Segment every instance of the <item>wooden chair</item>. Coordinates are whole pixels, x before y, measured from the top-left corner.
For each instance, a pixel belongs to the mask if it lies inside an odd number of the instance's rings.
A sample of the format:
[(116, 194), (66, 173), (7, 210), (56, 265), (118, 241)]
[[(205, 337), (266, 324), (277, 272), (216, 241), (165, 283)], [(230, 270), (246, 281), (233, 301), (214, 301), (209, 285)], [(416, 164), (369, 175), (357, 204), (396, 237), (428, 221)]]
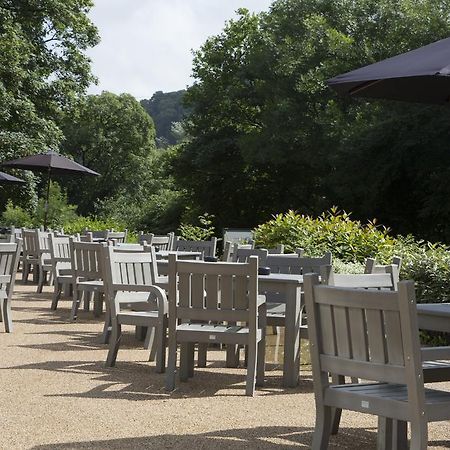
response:
[[(248, 345), (248, 355), (246, 395), (254, 395), (255, 382), (262, 384), (264, 376), (265, 325), (265, 298), (258, 295), (258, 261), (256, 257), (250, 257), (248, 263), (225, 263), (219, 262), (211, 263), (199, 261), (178, 261), (176, 255), (169, 255), (169, 344), (168, 369), (165, 388), (170, 391), (175, 388), (177, 353), (177, 344), (181, 343), (180, 366), (180, 379), (185, 382), (194, 373), (194, 343), (221, 343), (231, 345)], [(244, 325), (235, 325), (240, 322)]]
[(241, 247), (237, 244), (234, 244), (234, 247), (232, 255), (232, 262), (247, 262), (251, 256), (258, 256), (259, 267), (265, 267), (267, 264), (268, 250), (264, 249), (245, 248)]
[[(377, 264), (376, 259), (372, 258), (367, 258), (365, 262), (365, 267), (364, 272), (365, 274), (376, 273), (384, 273), (387, 266), (385, 265), (381, 265)], [(391, 265), (396, 265), (397, 269), (399, 273), (401, 268), (402, 263), (402, 259), (403, 258), (394, 256), (392, 259), (392, 261)]]
[(83, 235), (80, 235), (78, 239), (76, 239), (80, 241), (81, 242), (94, 242), (93, 235), (93, 233), (91, 232), (87, 232)]
[(269, 254), (283, 254), (284, 252), (284, 245), (282, 244), (278, 244), (273, 248), (269, 248), (267, 249)]
[[(316, 407), (316, 423), (312, 446), (314, 450), (328, 448), (334, 407), (377, 415), (382, 423), (386, 417), (391, 425), (396, 421), (411, 423), (411, 450), (423, 450), (427, 449), (427, 421), (450, 420), (450, 392), (424, 388), (422, 360), (430, 357), (420, 348), (414, 285), (413, 281), (403, 281), (398, 284), (398, 292), (340, 288), (320, 285), (317, 274), (307, 274), (304, 279), (305, 299), (307, 309)], [(329, 382), (329, 373), (339, 373), (354, 378), (368, 380), (360, 383), (333, 385)], [(392, 438), (389, 432), (393, 427), (384, 427), (384, 433), (379, 433), (379, 443), (391, 444)], [(450, 348), (445, 352), (441, 350), (435, 353), (440, 358), (450, 358)]]
[(23, 229), (22, 233), (23, 237), (22, 264), (22, 281), (27, 283), (30, 271), (33, 270), (33, 277), (36, 282), (38, 279), (38, 264), (39, 262), (38, 245), (36, 230), (29, 230)]
[(252, 244), (234, 244), (227, 240), (224, 244), (223, 255), (222, 253), (221, 261), (226, 262), (232, 262), (232, 256), (236, 248), (254, 249), (254, 243)]
[(116, 243), (126, 243), (128, 234), (128, 230), (126, 229), (123, 231), (115, 231), (111, 230), (107, 232), (107, 240), (110, 240), (115, 242)]
[(5, 332), (9, 333), (13, 331), (13, 326), (11, 310), (11, 304), (15, 281), (16, 274), (22, 245), (22, 241), (19, 237), (15, 243), (4, 243), (0, 244), (0, 321), (4, 321)]
[(215, 257), (216, 254), (217, 238), (213, 237), (207, 241), (192, 241), (180, 239), (179, 237), (176, 237), (174, 242), (173, 249), (176, 251), (183, 251), (202, 252), (201, 260), (205, 257)]
[[(111, 320), (111, 336), (109, 340), (110, 345), (106, 363), (107, 366), (114, 366), (120, 344), (122, 325), (130, 325), (147, 328), (150, 335), (156, 331), (156, 371), (162, 374), (165, 370), (166, 339), (168, 306), (165, 291), (153, 284), (155, 275), (156, 260), (154, 249), (150, 246), (147, 251), (135, 252), (117, 251), (117, 248), (110, 246), (103, 246), (105, 274), (105, 293)], [(152, 347), (152, 339), (146, 339), (146, 348)], [(136, 306), (138, 310), (129, 310)], [(144, 302), (146, 307), (142, 311)]]
[(71, 291), (73, 281), (72, 270), (72, 261), (70, 249), (70, 237), (58, 237), (50, 235), (49, 241), (50, 245), (50, 250), (51, 264), (53, 272), (54, 286), (54, 290), (51, 307), (52, 310), (56, 310), (63, 291)]
[(102, 253), (102, 247), (107, 243), (99, 243), (77, 242), (72, 238), (70, 238), (70, 249), (72, 270), (73, 300), (72, 309), (70, 319), (76, 321), (79, 306), (82, 295), (84, 299), (85, 310), (89, 311), (89, 302), (92, 297), (94, 300), (94, 315), (99, 316), (102, 309), (102, 300), (104, 292)]
[(139, 239), (139, 244), (145, 242), (149, 245), (155, 246), (160, 250), (167, 250), (169, 251), (173, 249), (174, 240), (175, 236), (173, 232), (171, 232), (166, 235), (156, 235), (152, 233), (146, 234), (141, 232)]
[(38, 248), (38, 266), (39, 276), (38, 280), (37, 293), (42, 293), (44, 283), (46, 282), (47, 276), (49, 273), (49, 283), (51, 283), (53, 278), (52, 269), (50, 250), (50, 245), (49, 240), (52, 233), (44, 231), (35, 230)]
[(389, 265), (383, 266), (383, 269), (377, 272), (365, 274), (336, 274), (334, 273), (331, 265), (324, 265), (315, 273), (320, 273), (321, 277), (321, 283), (333, 286), (350, 288), (379, 289), (397, 290), (397, 285), (399, 281), (399, 275), (398, 268), (395, 264)]

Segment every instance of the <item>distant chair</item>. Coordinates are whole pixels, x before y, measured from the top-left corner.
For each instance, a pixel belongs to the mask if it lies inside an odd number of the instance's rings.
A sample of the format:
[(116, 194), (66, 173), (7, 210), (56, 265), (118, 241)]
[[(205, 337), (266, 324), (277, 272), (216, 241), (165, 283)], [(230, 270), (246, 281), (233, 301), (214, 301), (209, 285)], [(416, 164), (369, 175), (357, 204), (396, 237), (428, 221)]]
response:
[(70, 319), (76, 321), (79, 306), (83, 296), (85, 305), (85, 310), (89, 310), (90, 299), (94, 299), (94, 315), (99, 316), (102, 309), (102, 302), (104, 291), (104, 276), (102, 248), (107, 243), (99, 243), (77, 242), (72, 238), (70, 240), (70, 249), (72, 265), (73, 289), (73, 298), (72, 309)]
[[(379, 444), (390, 449), (394, 427), (403, 434), (396, 437), (400, 443), (406, 440), (406, 422), (411, 422), (411, 450), (426, 450), (428, 443), (427, 421), (450, 420), (450, 392), (425, 388), (422, 360), (432, 353), (421, 350), (420, 345), (414, 286), (413, 281), (403, 281), (398, 284), (398, 292), (340, 288), (320, 285), (317, 273), (305, 276), (304, 284), (309, 330), (316, 408), (316, 421), (312, 450), (326, 449), (331, 435), (334, 408), (345, 409), (378, 416), (380, 425), (386, 424), (383, 433), (379, 432)], [(370, 380), (357, 383), (331, 385), (328, 373), (338, 373), (356, 380)], [(437, 351), (441, 360), (445, 352)], [(446, 356), (450, 359), (450, 352), (447, 348)]]
[(45, 284), (48, 274), (49, 278), (49, 283), (51, 283), (53, 278), (51, 259), (50, 250), (50, 245), (49, 240), (52, 233), (44, 231), (35, 230), (38, 247), (38, 264), (39, 276), (38, 280), (37, 293), (42, 293), (44, 282)]
[[(365, 266), (364, 273), (368, 274), (373, 273), (384, 273), (387, 266), (388, 265), (379, 265), (376, 260), (377, 259), (371, 258), (367, 258), (365, 264)], [(400, 272), (402, 263), (402, 259), (403, 258), (394, 256), (392, 259), (392, 261), (391, 265), (395, 265), (397, 267), (398, 271), (399, 272)]]
[(9, 333), (13, 331), (13, 326), (11, 308), (11, 303), (14, 287), (16, 273), (22, 245), (22, 241), (19, 237), (16, 243), (4, 243), (0, 244), (0, 321), (4, 321), (5, 332)]
[(175, 234), (171, 232), (166, 235), (156, 235), (152, 233), (147, 234), (141, 233), (139, 236), (139, 243), (143, 243), (145, 242), (149, 245), (156, 247), (160, 250), (165, 250), (169, 251), (173, 249)]
[[(155, 251), (151, 246), (145, 251), (118, 251), (118, 247), (108, 246), (103, 247), (105, 267), (105, 294), (111, 320), (111, 336), (109, 340), (110, 344), (106, 365), (114, 367), (120, 343), (122, 325), (132, 325), (138, 327), (144, 327), (148, 329), (147, 333), (153, 334), (156, 329), (156, 364), (157, 372), (165, 372), (165, 364), (167, 321), (168, 308), (166, 295), (164, 290), (154, 285), (156, 262)], [(153, 345), (150, 337), (146, 342), (148, 348)], [(138, 310), (133, 310), (134, 305), (138, 305)]]
[(221, 260), (224, 262), (232, 262), (232, 257), (233, 253), (237, 248), (250, 249), (254, 249), (254, 241), (253, 243), (245, 244), (233, 243), (229, 241), (224, 242), (224, 247), (222, 256)]
[(38, 244), (36, 230), (30, 230), (24, 229), (22, 233), (23, 239), (22, 262), (22, 281), (26, 283), (28, 282), (29, 273), (33, 270), (33, 277), (36, 282), (38, 279), (38, 269), (39, 257)]
[(77, 239), (78, 240), (81, 242), (94, 242), (93, 237), (93, 233), (91, 232), (86, 232), (85, 234), (81, 235), (78, 236)]
[(269, 248), (267, 249), (269, 254), (283, 254), (284, 252), (284, 248), (285, 248), (283, 244), (278, 244), (273, 248)]
[(200, 241), (196, 241), (184, 240), (177, 236), (174, 241), (173, 250), (178, 251), (201, 252), (201, 260), (205, 257), (215, 257), (216, 254), (217, 238), (213, 237), (209, 240)]
[(111, 240), (115, 242), (116, 243), (126, 243), (128, 234), (128, 230), (126, 229), (123, 231), (114, 231), (112, 230), (108, 231), (107, 236), (107, 240)]
[(70, 249), (70, 237), (57, 237), (50, 234), (50, 250), (51, 264), (53, 272), (54, 286), (54, 290), (51, 307), (52, 311), (57, 309), (58, 302), (64, 290), (71, 290), (73, 281), (72, 270), (72, 261)]
[(212, 263), (200, 261), (178, 261), (175, 254), (169, 256), (169, 349), (166, 388), (170, 391), (175, 388), (175, 383), (177, 360), (177, 344), (181, 343), (180, 360), (180, 380), (185, 381), (194, 374), (194, 344), (222, 343), (233, 346), (238, 345), (248, 346), (248, 354), (246, 395), (254, 395), (255, 380), (259, 386), (263, 383), (264, 375), (265, 331), (265, 300), (263, 296), (258, 295), (258, 262), (256, 257), (250, 257), (248, 263), (235, 264), (218, 262)]
[(251, 256), (257, 256), (259, 263), (259, 267), (265, 267), (267, 264), (268, 250), (265, 249), (245, 248), (240, 247), (238, 244), (234, 244), (234, 247), (232, 257), (232, 262), (247, 262)]

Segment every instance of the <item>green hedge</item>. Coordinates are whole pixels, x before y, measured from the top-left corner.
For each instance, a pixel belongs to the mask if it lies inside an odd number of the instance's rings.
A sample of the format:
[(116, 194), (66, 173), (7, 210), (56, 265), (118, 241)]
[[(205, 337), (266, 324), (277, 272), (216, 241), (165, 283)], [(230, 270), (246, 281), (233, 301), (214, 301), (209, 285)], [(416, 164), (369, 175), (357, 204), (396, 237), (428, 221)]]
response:
[(277, 215), (271, 220), (254, 229), (257, 246), (271, 248), (280, 243), (285, 245), (286, 251), (291, 251), (298, 247), (304, 248), (307, 255), (318, 256), (329, 250), (338, 261), (338, 269), (342, 271), (349, 267), (353, 273), (359, 266), (362, 270), (365, 258), (374, 257), (381, 263), (388, 263), (394, 255), (403, 257), (403, 263), (400, 275), (401, 279), (411, 279), (416, 281), (417, 302), (450, 302), (450, 253), (447, 247), (438, 243), (434, 244), (416, 239), (412, 236), (391, 236), (387, 228), (377, 225), (375, 221), (365, 224), (351, 219), (350, 214), (333, 209), (315, 218), (299, 214), (292, 211)]

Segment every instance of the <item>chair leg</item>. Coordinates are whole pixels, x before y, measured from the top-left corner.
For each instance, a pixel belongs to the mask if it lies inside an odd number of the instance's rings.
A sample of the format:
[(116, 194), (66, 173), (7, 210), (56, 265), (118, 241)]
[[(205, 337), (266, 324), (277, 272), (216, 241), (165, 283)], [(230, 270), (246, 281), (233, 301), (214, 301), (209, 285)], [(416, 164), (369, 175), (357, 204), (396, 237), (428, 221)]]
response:
[(144, 343), (144, 348), (146, 349), (150, 349), (149, 360), (150, 361), (155, 361), (157, 351), (157, 347), (156, 328), (152, 326), (147, 327)]
[(316, 422), (312, 446), (312, 450), (327, 450), (331, 431), (332, 410), (331, 407), (322, 405), (316, 405)]
[(253, 396), (254, 394), (256, 379), (257, 356), (257, 342), (253, 343), (249, 343), (248, 348), (248, 362), (247, 369), (246, 392), (246, 396)]
[(201, 344), (198, 344), (198, 352), (197, 363), (198, 367), (206, 367), (207, 361), (207, 354), (208, 344), (203, 343), (199, 343)]
[(107, 344), (109, 341), (112, 327), (112, 323), (110, 309), (109, 310), (108, 302), (106, 302), (106, 307), (104, 324), (102, 333), (100, 341), (103, 344)]
[(84, 306), (84, 311), (88, 312), (90, 308), (90, 305), (91, 301), (94, 301), (95, 292), (89, 292), (85, 291), (83, 294)]
[(7, 298), (3, 300), (3, 319), (6, 333), (8, 333), (12, 332), (13, 328), (11, 310), (11, 301)]
[(81, 300), (80, 296), (82, 295), (82, 292), (78, 291), (79, 290), (74, 289), (73, 296), (72, 308), (70, 318), (70, 320), (75, 321), (77, 317), (77, 314), (79, 306)]
[(182, 343), (180, 346), (180, 381), (184, 382), (188, 380), (189, 376), (189, 367), (190, 353), (190, 349), (191, 343)]
[(385, 450), (408, 450), (407, 427), (407, 422), (379, 416), (378, 421), (377, 448)]
[(115, 364), (120, 344), (121, 336), (121, 325), (114, 321), (112, 328), (110, 340), (109, 349), (106, 362), (106, 367), (113, 367)]
[(423, 420), (416, 420), (411, 422), (411, 433), (410, 450), (426, 450), (428, 443), (428, 436), (427, 423), (424, 417), (420, 418)]
[[(342, 410), (338, 408), (333, 408), (332, 412), (331, 427), (331, 433), (332, 435), (336, 435), (338, 433), (340, 422)], [(332, 380), (333, 384), (344, 384), (345, 382), (345, 377), (341, 375), (336, 375), (332, 374)]]
[(226, 367), (233, 368), (238, 367), (239, 365), (239, 355), (240, 351), (238, 345), (229, 344), (227, 345), (226, 346)]
[(22, 282), (27, 283), (28, 281), (29, 274), (30, 270), (30, 264), (24, 260), (23, 263), (22, 280)]
[(94, 313), (94, 317), (100, 317), (103, 309), (103, 295), (101, 292), (97, 292), (93, 294)]
[[(165, 373), (166, 351), (166, 320), (157, 327), (156, 345), (157, 349), (156, 356), (156, 369), (157, 373)], [(151, 349), (153, 350), (154, 345)]]
[(260, 325), (262, 332), (261, 340), (257, 344), (257, 363), (256, 384), (257, 386), (261, 386), (264, 384), (265, 368), (265, 350), (266, 332), (267, 326), (265, 312), (260, 317)]
[(169, 329), (168, 348), (169, 346), (168, 355), (168, 361), (166, 377), (166, 391), (173, 391), (175, 388), (176, 369), (177, 355), (177, 344), (175, 332), (171, 332)]
[(37, 293), (42, 293), (44, 281), (45, 281), (45, 277), (43, 268), (40, 264), (38, 267), (39, 273), (38, 284), (37, 289)]
[(61, 296), (63, 286), (61, 283), (55, 282), (55, 286), (53, 296), (51, 307), (51, 310), (56, 310), (57, 308), (58, 302)]

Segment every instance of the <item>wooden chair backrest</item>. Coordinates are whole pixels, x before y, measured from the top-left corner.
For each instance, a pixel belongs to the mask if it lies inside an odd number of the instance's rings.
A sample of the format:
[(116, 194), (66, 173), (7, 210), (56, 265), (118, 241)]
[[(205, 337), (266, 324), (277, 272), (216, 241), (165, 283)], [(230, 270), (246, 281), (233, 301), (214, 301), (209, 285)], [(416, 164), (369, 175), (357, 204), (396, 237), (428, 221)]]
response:
[(277, 244), (276, 247), (267, 249), (269, 254), (283, 254), (284, 252), (284, 245), (282, 244)]
[(109, 231), (107, 230), (85, 230), (86, 234), (89, 233), (91, 233), (93, 239), (102, 239), (107, 240)]
[(332, 286), (352, 288), (373, 289), (387, 289), (396, 291), (399, 280), (399, 275), (397, 266), (393, 265), (383, 266), (384, 272), (365, 274), (334, 274), (333, 270), (331, 265), (323, 265), (320, 270), (321, 279), (322, 283)]
[(308, 312), (308, 330), (316, 398), (319, 402), (329, 382), (328, 374), (332, 373), (372, 381), (407, 384), (409, 397), (423, 397), (423, 380), (414, 285), (412, 281), (399, 282), (399, 292), (350, 289), (320, 285), (317, 274), (307, 274), (304, 278), (304, 287), (306, 308)]
[(224, 249), (223, 254), (221, 260), (224, 262), (232, 262), (232, 256), (235, 250), (235, 249), (239, 248), (244, 249), (254, 249), (254, 242), (249, 244), (242, 244), (234, 243), (234, 244), (227, 240), (224, 244)]
[(157, 247), (161, 250), (165, 250), (169, 251), (172, 250), (173, 243), (174, 239), (174, 233), (172, 232), (165, 235), (156, 235), (152, 233), (146, 234), (142, 233), (139, 237), (139, 241), (141, 244), (145, 242), (150, 245)]
[(203, 258), (206, 256), (215, 257), (216, 251), (217, 242), (217, 238), (213, 237), (207, 241), (192, 241), (180, 239), (179, 237), (176, 237), (174, 245), (174, 251), (184, 251), (201, 252)]
[(253, 256), (245, 263), (209, 262), (197, 261), (177, 260), (176, 255), (172, 254), (169, 258), (169, 320), (193, 321), (244, 322), (248, 323), (250, 327), (256, 328), (258, 286), (258, 258)]
[[(145, 251), (118, 251), (116, 247), (112, 246), (102, 246), (104, 273), (104, 278), (105, 292), (111, 308), (111, 313), (113, 317), (120, 312), (120, 293), (125, 292), (142, 292), (147, 287), (155, 284), (155, 280), (157, 276), (156, 269), (156, 258), (154, 248), (150, 246), (145, 247)], [(129, 304), (134, 302), (132, 297), (126, 296), (126, 303)], [(136, 297), (135, 302), (142, 302), (142, 297)]]
[(37, 230), (28, 230), (24, 229), (22, 234), (23, 236), (23, 253), (25, 257), (38, 258), (39, 254), (39, 249), (37, 237)]
[(304, 257), (302, 256), (301, 248), (300, 251), (294, 254), (278, 255), (269, 255), (267, 258), (267, 266), (271, 268), (272, 273), (290, 274), (303, 275), (307, 273), (320, 273), (320, 268), (325, 264), (325, 261), (330, 261), (328, 264), (330, 264), (332, 259), (331, 253), (327, 253), (322, 257), (316, 258)]
[(108, 231), (107, 235), (107, 239), (109, 240), (113, 240), (117, 243), (125, 243), (127, 239), (128, 230), (126, 230), (121, 232), (117, 231)]
[(71, 269), (71, 262), (70, 241), (70, 237), (66, 237), (56, 236), (50, 235), (49, 239), (50, 253), (51, 260), (55, 275), (59, 277), (60, 270), (65, 269)]
[(70, 247), (72, 267), (73, 276), (76, 278), (80, 277), (89, 280), (102, 280), (104, 276), (102, 247), (107, 244), (103, 243), (77, 242), (72, 238), (70, 238)]
[(0, 289), (3, 290), (12, 291), (14, 284), (22, 245), (22, 240), (19, 238), (17, 238), (17, 242), (13, 243), (0, 243)]
[(81, 242), (93, 242), (93, 233), (91, 232), (87, 232), (83, 235), (80, 235), (78, 240)]
[(264, 249), (260, 249), (244, 248), (239, 247), (238, 244), (234, 244), (234, 247), (232, 255), (232, 262), (236, 262), (243, 263), (248, 261), (251, 256), (258, 256), (259, 266), (264, 268), (267, 264), (268, 250)]
[[(377, 264), (377, 262), (375, 258), (367, 258), (365, 264), (365, 266), (364, 273), (368, 274), (373, 273), (385, 273), (386, 269), (385, 268), (389, 265), (381, 265)], [(391, 265), (395, 265), (397, 268), (399, 273), (401, 268), (402, 263), (402, 259), (401, 257), (393, 256)]]

